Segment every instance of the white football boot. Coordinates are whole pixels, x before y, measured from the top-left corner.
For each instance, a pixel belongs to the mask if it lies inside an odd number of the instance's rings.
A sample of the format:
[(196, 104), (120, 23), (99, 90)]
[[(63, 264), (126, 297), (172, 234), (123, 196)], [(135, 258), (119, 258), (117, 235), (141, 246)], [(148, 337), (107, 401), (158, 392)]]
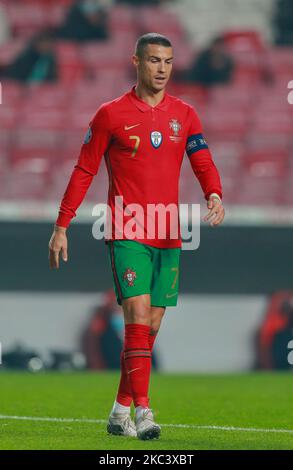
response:
[(131, 419), (130, 414), (126, 413), (110, 413), (109, 419), (107, 427), (107, 431), (109, 434), (116, 435), (136, 437), (137, 436), (136, 427), (134, 423)]
[(136, 413), (135, 422), (137, 434), (137, 437), (142, 440), (158, 439), (160, 437), (161, 429), (159, 425), (155, 423), (153, 415), (152, 410), (148, 408), (145, 408)]

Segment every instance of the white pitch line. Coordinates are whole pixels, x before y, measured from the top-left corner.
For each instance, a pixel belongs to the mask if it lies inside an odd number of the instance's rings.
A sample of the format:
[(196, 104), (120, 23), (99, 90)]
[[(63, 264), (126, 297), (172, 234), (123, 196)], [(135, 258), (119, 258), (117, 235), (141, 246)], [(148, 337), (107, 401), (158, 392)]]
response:
[[(293, 434), (293, 430), (289, 429), (280, 429), (270, 428), (266, 429), (262, 428), (251, 428), (228, 426), (201, 425), (186, 424), (160, 424), (160, 426), (165, 427), (177, 428), (194, 429), (218, 430), (227, 431), (249, 432), (270, 433), (284, 433)], [(101, 424), (105, 424), (109, 421), (102, 419), (74, 418), (65, 418), (43, 417), (14, 416), (12, 415), (0, 415), (0, 420), (7, 420), (30, 421), (50, 422), (71, 423), (84, 423)]]
[(75, 423), (74, 422), (86, 423), (103, 424), (108, 422), (107, 420), (99, 419), (77, 418), (65, 418), (43, 417), (34, 417), (22, 416), (4, 415), (0, 415), (0, 420), (15, 420), (34, 421), (55, 422)]

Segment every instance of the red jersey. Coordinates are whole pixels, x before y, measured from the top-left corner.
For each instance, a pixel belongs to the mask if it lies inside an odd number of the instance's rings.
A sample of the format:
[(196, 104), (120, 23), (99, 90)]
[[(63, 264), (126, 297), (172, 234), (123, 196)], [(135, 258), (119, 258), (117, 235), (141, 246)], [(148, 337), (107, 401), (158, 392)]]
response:
[[(200, 121), (193, 108), (181, 100), (165, 93), (163, 100), (157, 106), (153, 107), (137, 97), (134, 86), (131, 91), (118, 98), (101, 106), (92, 120), (78, 159), (62, 201), (56, 225), (67, 227), (74, 216), (99, 168), (102, 157), (104, 156), (109, 178), (108, 205), (111, 209), (111, 222), (112, 232), (104, 238), (111, 240), (129, 238), (124, 232), (127, 223), (137, 215), (136, 205), (143, 209), (143, 216), (137, 219), (140, 235), (130, 238), (159, 248), (181, 247), (180, 228), (175, 239), (171, 232), (171, 217), (167, 213), (164, 239), (159, 233), (158, 221), (153, 210), (154, 206), (161, 205), (178, 208), (178, 198), (180, 170), (185, 152), (193, 170), (200, 183), (206, 199), (212, 193), (216, 193), (222, 198), (222, 192), (220, 178), (203, 135)], [(117, 220), (121, 221), (121, 215), (116, 212), (121, 208), (122, 214), (122, 226), (117, 227)], [(155, 223), (155, 230), (149, 230), (149, 222)], [(132, 215), (128, 212), (123, 212), (126, 207), (130, 208)], [(117, 206), (117, 200), (122, 204)]]

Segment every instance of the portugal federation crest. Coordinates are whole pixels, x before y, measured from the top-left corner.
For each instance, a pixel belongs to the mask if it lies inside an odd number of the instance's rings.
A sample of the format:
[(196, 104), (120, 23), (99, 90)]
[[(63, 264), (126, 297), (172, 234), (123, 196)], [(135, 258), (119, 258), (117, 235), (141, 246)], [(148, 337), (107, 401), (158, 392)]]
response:
[(182, 124), (176, 119), (171, 119), (169, 122), (169, 127), (171, 130), (173, 135), (170, 135), (170, 140), (176, 143), (178, 143), (182, 141), (182, 136), (179, 135), (181, 130), (182, 130)]
[(127, 268), (124, 273), (123, 276), (123, 280), (126, 281), (128, 286), (133, 286), (134, 284), (134, 282), (137, 276), (136, 277), (136, 272), (130, 268)]
[(151, 142), (154, 148), (159, 148), (162, 142), (162, 136), (161, 132), (157, 131), (152, 131), (150, 135), (151, 138)]
[(172, 131), (174, 136), (178, 136), (179, 133), (182, 127), (181, 123), (176, 120), (177, 119), (173, 119), (169, 122), (169, 126)]

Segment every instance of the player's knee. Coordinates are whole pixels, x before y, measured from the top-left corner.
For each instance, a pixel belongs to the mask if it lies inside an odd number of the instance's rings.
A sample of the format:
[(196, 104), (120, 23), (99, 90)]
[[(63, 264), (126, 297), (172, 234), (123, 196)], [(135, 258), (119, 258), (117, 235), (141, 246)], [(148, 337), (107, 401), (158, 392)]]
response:
[(150, 320), (150, 316), (147, 311), (141, 310), (136, 310), (131, 312), (130, 317), (132, 323), (142, 324), (150, 326), (151, 322)]
[(123, 305), (124, 315), (126, 323), (134, 323), (148, 325), (150, 326), (151, 324), (150, 306), (141, 302), (129, 299), (127, 299), (121, 304)]

